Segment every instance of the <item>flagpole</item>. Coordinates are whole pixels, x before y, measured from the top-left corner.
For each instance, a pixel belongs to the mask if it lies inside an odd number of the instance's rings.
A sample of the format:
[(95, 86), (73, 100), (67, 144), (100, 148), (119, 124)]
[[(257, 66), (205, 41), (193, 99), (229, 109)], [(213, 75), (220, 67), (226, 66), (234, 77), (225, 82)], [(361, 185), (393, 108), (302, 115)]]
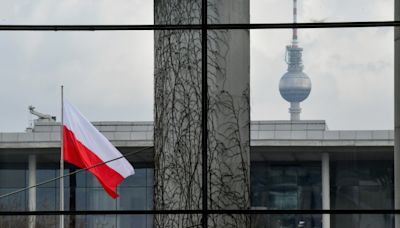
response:
[[(61, 85), (61, 115), (60, 134), (60, 147), (61, 151), (60, 156), (60, 178), (61, 176), (60, 183), (60, 211), (64, 211), (64, 178), (63, 180), (64, 172), (64, 158), (63, 160), (64, 154), (64, 149), (63, 136), (64, 116), (64, 108), (63, 89), (63, 85)], [(64, 228), (64, 215), (60, 215), (60, 222), (59, 226), (60, 228)]]

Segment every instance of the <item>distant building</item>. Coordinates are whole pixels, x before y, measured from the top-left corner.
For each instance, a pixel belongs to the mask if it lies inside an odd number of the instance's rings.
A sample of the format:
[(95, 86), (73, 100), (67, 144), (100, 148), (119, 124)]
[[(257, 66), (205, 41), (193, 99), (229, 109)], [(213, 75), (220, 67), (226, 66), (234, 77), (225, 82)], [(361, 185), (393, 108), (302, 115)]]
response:
[[(218, 184), (209, 188), (216, 191), (225, 190), (231, 195), (218, 194), (210, 197), (218, 207), (264, 209), (394, 209), (394, 132), (389, 130), (353, 131), (329, 130), (324, 120), (300, 120), (300, 102), (307, 98), (311, 90), (311, 80), (302, 72), (301, 49), (297, 42), (297, 32), (294, 28), (292, 44), (287, 47), (288, 72), (281, 78), (280, 93), (290, 104), (291, 121), (251, 121), (249, 130), (249, 52), (249, 30), (213, 30), (207, 34), (208, 50), (209, 109), (212, 114), (207, 116), (211, 126), (207, 129), (213, 134), (213, 150), (207, 149), (215, 160), (211, 163), (209, 173)], [(135, 167), (136, 174), (127, 178), (118, 189), (121, 198), (114, 200), (108, 196), (90, 173), (83, 172), (65, 178), (65, 210), (151, 210), (155, 208), (176, 208), (165, 203), (172, 203), (192, 209), (200, 204), (201, 156), (202, 97), (201, 32), (194, 30), (156, 30), (155, 35), (155, 126), (150, 122), (94, 122), (95, 126), (124, 154), (131, 153), (127, 158)], [(60, 127), (53, 117), (36, 112), (39, 118), (25, 133), (0, 133), (0, 195), (57, 177), (59, 173), (60, 149)], [(263, 228), (291, 228), (295, 227), (316, 228), (360, 228), (369, 227), (390, 228), (394, 226), (394, 218), (387, 214), (370, 214), (324, 215), (312, 214), (308, 215), (253, 215), (249, 217), (252, 227)], [(162, 226), (164, 220), (181, 226), (201, 220), (197, 215), (170, 219), (165, 216), (139, 215), (85, 215), (81, 216), (66, 216), (67, 227), (145, 227)], [(52, 182), (0, 200), (0, 210), (58, 210), (59, 200), (58, 182)], [(155, 21), (161, 24), (200, 24), (200, 1), (161, 1), (155, 0)], [(236, 1), (215, 1), (208, 5), (211, 23), (250, 23), (249, 0)], [(58, 227), (57, 216), (1, 217), (0, 227)], [(185, 169), (194, 170), (193, 177), (181, 180), (187, 182), (179, 186), (181, 179), (176, 178), (160, 187), (154, 184), (170, 174), (171, 170), (185, 173)], [(173, 166), (182, 162), (175, 156), (177, 152), (193, 164), (184, 164), (178, 168)], [(214, 224), (225, 224), (236, 220), (230, 218), (217, 220)], [(236, 181), (234, 187), (226, 185), (224, 178)], [(233, 130), (237, 134), (229, 138), (223, 133)], [(67, 165), (65, 172), (73, 172), (75, 168)], [(243, 216), (240, 224), (247, 224), (247, 217)], [(157, 133), (165, 138), (159, 137), (152, 141)], [(223, 167), (218, 164), (228, 160)], [(170, 188), (178, 192), (170, 194)], [(190, 196), (178, 202), (186, 194)]]
[[(333, 131), (328, 129), (324, 121), (252, 121), (251, 129), (251, 206), (255, 209), (322, 209), (324, 184), (329, 183), (330, 203), (332, 209), (393, 209), (393, 131)], [(21, 133), (0, 133), (0, 195), (58, 176), (60, 147), (59, 140), (59, 123), (37, 121), (31, 132)], [(65, 201), (67, 210), (93, 210), (136, 209), (151, 210), (153, 206), (153, 178), (154, 174), (153, 149), (149, 149), (127, 157), (136, 168), (136, 174), (125, 180), (119, 189), (121, 197), (113, 201), (99, 185), (94, 177), (89, 172), (83, 172), (65, 179)], [(95, 126), (116, 146), (124, 153), (136, 151), (153, 145), (153, 122), (95, 122)], [(34, 191), (22, 193), (0, 200), (0, 210), (58, 210), (59, 183), (53, 182), (39, 187)], [(66, 222), (74, 221), (75, 227), (152, 227), (153, 219), (152, 215), (120, 215), (92, 216), (83, 216), (67, 217)], [(321, 215), (266, 215), (251, 217), (252, 223), (257, 227), (322, 227)], [(352, 215), (331, 215), (331, 227), (393, 227), (393, 218), (388, 215)], [(36, 221), (37, 227), (57, 227), (57, 220), (55, 216), (37, 216)], [(11, 224), (22, 224), (26, 228), (29, 218), (7, 217), (0, 220), (1, 227)], [(74, 168), (67, 166), (66, 172), (71, 172)], [(327, 163), (330, 167), (326, 173)]]

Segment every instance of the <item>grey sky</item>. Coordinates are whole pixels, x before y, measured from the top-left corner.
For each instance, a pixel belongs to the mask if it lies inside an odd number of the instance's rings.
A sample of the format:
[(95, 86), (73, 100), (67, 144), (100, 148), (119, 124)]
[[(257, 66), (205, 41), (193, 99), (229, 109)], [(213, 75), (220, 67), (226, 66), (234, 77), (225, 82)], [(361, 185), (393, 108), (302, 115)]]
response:
[[(0, 131), (23, 131), (32, 117), (28, 114), (27, 107), (31, 104), (37, 107), (37, 110), (59, 116), (60, 110), (60, 85), (64, 83), (66, 96), (92, 121), (109, 120), (129, 121), (152, 120), (153, 116), (153, 31), (138, 31), (136, 32), (0, 32), (0, 102), (1, 108)], [(364, 29), (311, 29), (299, 31), (300, 44), (304, 49), (304, 71), (310, 76), (313, 86), (310, 96), (302, 105), (303, 110), (302, 119), (325, 119), (331, 129), (391, 129), (393, 124), (393, 28), (366, 28)], [(0, 24), (152, 24), (152, 0), (85, 0), (65, 0), (61, 1), (45, 0), (0, 0)], [(279, 80), (286, 70), (284, 59), (285, 46), (290, 42), (291, 30), (258, 30), (251, 32), (251, 112), (253, 120), (289, 119), (288, 104), (279, 95), (278, 86)], [(299, 22), (319, 20), (332, 21), (393, 20), (393, 0), (299, 0)], [(291, 0), (251, 0), (251, 22), (291, 22)]]

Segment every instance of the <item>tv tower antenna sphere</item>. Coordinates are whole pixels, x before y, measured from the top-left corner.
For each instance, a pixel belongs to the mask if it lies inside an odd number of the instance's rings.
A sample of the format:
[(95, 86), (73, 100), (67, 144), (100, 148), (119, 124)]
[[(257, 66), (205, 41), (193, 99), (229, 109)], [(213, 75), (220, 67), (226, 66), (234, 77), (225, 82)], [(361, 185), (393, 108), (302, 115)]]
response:
[[(300, 112), (301, 114), (300, 102), (304, 101), (309, 95), (312, 87), (310, 78), (303, 71), (302, 57), (302, 53), (303, 49), (298, 46), (297, 31), (294, 27), (292, 37), (292, 44), (286, 47), (286, 51), (285, 60), (288, 65), (288, 71), (281, 77), (279, 85), (279, 90), (281, 95), (286, 101), (290, 102), (290, 106), (289, 111), (291, 116), (291, 120), (300, 120)], [(293, 0), (293, 17), (294, 23), (297, 23), (297, 0)]]
[(311, 81), (309, 77), (303, 71), (303, 66), (301, 62), (301, 54), (302, 48), (289, 46), (287, 48), (287, 54), (288, 60), (286, 61), (288, 64), (288, 71), (284, 74), (280, 80), (279, 86), (280, 94), (286, 101), (291, 102), (301, 102), (305, 100), (309, 96), (311, 89)]

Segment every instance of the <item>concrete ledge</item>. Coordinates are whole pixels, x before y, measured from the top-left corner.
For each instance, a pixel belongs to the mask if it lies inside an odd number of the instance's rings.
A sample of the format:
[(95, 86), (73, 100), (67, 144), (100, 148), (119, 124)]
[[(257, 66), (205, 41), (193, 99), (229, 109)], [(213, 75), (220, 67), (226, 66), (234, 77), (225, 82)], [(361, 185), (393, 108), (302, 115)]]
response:
[[(325, 121), (319, 120), (314, 121), (253, 121), (251, 124), (251, 129), (250, 133), (252, 146), (393, 146), (393, 138), (394, 134), (392, 130), (360, 131), (333, 131), (327, 130)], [(111, 142), (117, 146), (136, 147), (153, 145), (153, 122), (118, 122), (110, 121), (108, 122), (95, 122), (93, 123)], [(32, 132), (22, 133), (0, 133), (0, 148), (48, 148), (59, 147), (60, 136), (59, 133), (59, 123), (51, 122), (46, 123), (37, 123)]]

